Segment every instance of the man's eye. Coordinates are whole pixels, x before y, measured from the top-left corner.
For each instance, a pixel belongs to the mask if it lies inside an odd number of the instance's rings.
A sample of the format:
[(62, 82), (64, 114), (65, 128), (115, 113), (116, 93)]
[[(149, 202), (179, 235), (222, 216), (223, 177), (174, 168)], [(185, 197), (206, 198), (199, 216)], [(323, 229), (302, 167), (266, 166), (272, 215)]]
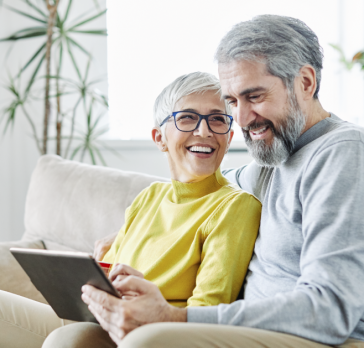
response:
[(261, 95), (250, 95), (249, 98), (250, 100), (254, 100), (258, 99)]
[(234, 100), (229, 100), (227, 103), (230, 105), (235, 105), (236, 103), (236, 101)]

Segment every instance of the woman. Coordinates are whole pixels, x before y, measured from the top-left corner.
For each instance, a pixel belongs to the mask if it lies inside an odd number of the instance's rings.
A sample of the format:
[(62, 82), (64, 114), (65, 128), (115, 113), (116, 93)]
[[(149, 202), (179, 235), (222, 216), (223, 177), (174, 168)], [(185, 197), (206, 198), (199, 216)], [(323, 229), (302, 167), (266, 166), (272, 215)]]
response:
[[(219, 167), (233, 136), (231, 116), (227, 115), (225, 103), (221, 99), (219, 82), (214, 76), (204, 73), (194, 73), (180, 77), (165, 88), (156, 101), (154, 113), (156, 125), (152, 131), (152, 137), (158, 148), (167, 155), (172, 183), (155, 183), (141, 192), (126, 212), (125, 223), (103, 261), (128, 264), (142, 273), (145, 278), (157, 284), (165, 298), (174, 306), (198, 306), (232, 302), (236, 299), (242, 285), (252, 253), (259, 226), (261, 205), (256, 198), (231, 185), (221, 174)], [(6, 304), (6, 309), (0, 312), (0, 346), (13, 347), (40, 347), (47, 335), (56, 328), (71, 323), (58, 318), (50, 307), (9, 293), (0, 292), (0, 301)], [(118, 280), (118, 268), (111, 272), (112, 280)]]
[[(252, 196), (232, 186), (221, 174), (219, 167), (233, 137), (232, 118), (226, 115), (226, 104), (221, 100), (219, 81), (213, 76), (206, 73), (194, 73), (180, 77), (164, 89), (156, 101), (154, 110), (155, 126), (152, 131), (152, 137), (159, 149), (167, 155), (172, 179), (172, 183), (154, 183), (143, 191), (126, 211), (126, 222), (110, 249), (103, 259), (104, 262), (126, 264), (140, 271), (144, 277), (157, 285), (166, 299), (175, 306), (202, 306), (233, 302), (238, 296), (251, 257), (260, 219), (260, 203)], [(203, 120), (200, 115), (209, 115)]]

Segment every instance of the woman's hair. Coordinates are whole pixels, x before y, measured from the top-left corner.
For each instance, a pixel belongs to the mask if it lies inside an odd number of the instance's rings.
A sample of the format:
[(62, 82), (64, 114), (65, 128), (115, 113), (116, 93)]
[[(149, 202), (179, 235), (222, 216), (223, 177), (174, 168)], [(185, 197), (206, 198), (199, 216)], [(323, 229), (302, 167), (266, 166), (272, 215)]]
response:
[(266, 64), (267, 70), (271, 75), (281, 78), (287, 89), (293, 92), (293, 84), (294, 80), (302, 66), (309, 64), (315, 69), (317, 86), (315, 93), (313, 97), (317, 100), (320, 87), (323, 52), (316, 35), (305, 23), (297, 19), (289, 17), (274, 15), (260, 15), (250, 20), (236, 24), (225, 36), (221, 41), (217, 49), (215, 57), (219, 64), (223, 64), (238, 60), (243, 60), (258, 61)]
[[(195, 72), (189, 74), (183, 75), (179, 77), (166, 87), (163, 90), (156, 100), (154, 106), (154, 116), (155, 126), (159, 127), (163, 120), (173, 112), (176, 103), (183, 97), (195, 93), (203, 93), (210, 90), (215, 91), (221, 98), (221, 87), (218, 79), (214, 75), (203, 72)], [(228, 115), (230, 110), (226, 102), (225, 105), (226, 112)]]

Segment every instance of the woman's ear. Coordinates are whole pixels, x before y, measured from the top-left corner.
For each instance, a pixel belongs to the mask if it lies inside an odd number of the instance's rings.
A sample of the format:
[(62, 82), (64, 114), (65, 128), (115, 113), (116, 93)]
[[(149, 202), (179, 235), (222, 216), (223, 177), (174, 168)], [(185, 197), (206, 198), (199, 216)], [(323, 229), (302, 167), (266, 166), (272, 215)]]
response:
[(234, 130), (232, 129), (231, 128), (229, 135), (228, 146), (230, 146), (230, 144), (233, 138), (234, 134)]
[(234, 135), (234, 131), (232, 128), (228, 134), (228, 138), (229, 136), (225, 152), (225, 154), (228, 152), (230, 145)]
[(163, 137), (162, 132), (160, 128), (154, 127), (152, 130), (152, 138), (155, 143), (160, 151), (165, 152), (169, 151), (163, 139)]

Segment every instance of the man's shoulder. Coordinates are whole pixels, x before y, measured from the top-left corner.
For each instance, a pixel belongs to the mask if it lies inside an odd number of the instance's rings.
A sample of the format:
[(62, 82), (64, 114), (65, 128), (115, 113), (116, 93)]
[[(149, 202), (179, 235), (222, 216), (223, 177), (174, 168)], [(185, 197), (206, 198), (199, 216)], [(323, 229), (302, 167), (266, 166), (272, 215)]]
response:
[(348, 146), (352, 142), (354, 146), (360, 145), (364, 145), (364, 128), (360, 126), (346, 121), (342, 121), (332, 120), (336, 123), (336, 127), (321, 137), (317, 139), (316, 146), (321, 149), (325, 149), (334, 145), (339, 146)]

